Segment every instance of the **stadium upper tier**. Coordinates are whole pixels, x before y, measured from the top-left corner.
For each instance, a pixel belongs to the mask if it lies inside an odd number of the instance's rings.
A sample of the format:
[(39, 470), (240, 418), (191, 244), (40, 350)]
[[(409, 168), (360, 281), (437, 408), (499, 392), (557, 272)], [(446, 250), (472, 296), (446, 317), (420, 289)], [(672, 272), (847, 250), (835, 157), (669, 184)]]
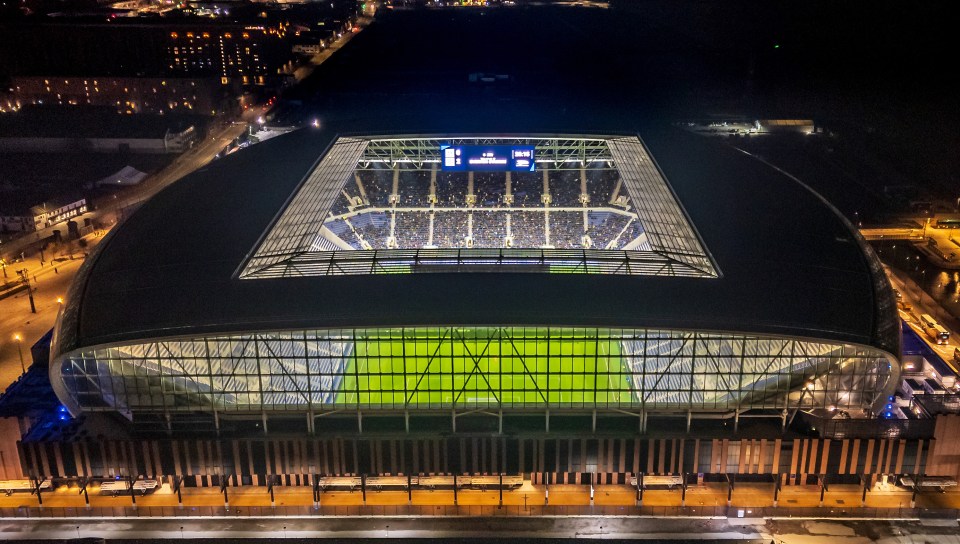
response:
[[(560, 136), (556, 126), (528, 136), (521, 121), (497, 120), (497, 136), (443, 133), (446, 121), (405, 127), (415, 138), (372, 121), (293, 132), (228, 156), (161, 192), (105, 238), (83, 266), (57, 322), (50, 378), (70, 412), (105, 409), (134, 417), (141, 412), (291, 412), (504, 409), (737, 412), (753, 409), (837, 409), (864, 416), (882, 406), (899, 376), (899, 327), (892, 294), (875, 255), (844, 219), (809, 188), (726, 146), (667, 127), (646, 127), (643, 140), (610, 127), (600, 136)], [(448, 146), (512, 146), (533, 150), (535, 161), (527, 170), (452, 171), (441, 164), (441, 149)]]
[(524, 248), (597, 249), (650, 248), (646, 240), (637, 240), (644, 232), (636, 214), (632, 211), (618, 174), (610, 162), (595, 162), (568, 169), (552, 169), (544, 164), (538, 172), (450, 173), (439, 171), (436, 162), (425, 168), (414, 168), (398, 163), (393, 168), (380, 164), (355, 172), (354, 184), (342, 191), (324, 225), (323, 238), (339, 248), (369, 249), (470, 248)]

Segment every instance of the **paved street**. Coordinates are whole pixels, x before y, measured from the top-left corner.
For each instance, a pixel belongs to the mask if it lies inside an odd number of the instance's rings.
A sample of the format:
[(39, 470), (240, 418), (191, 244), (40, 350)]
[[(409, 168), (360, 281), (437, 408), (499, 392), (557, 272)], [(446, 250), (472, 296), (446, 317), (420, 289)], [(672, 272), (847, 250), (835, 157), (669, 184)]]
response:
[(26, 269), (32, 286), (36, 313), (31, 313), (28, 293), (24, 291), (0, 300), (0, 390), (5, 388), (20, 376), (21, 370), (15, 334), (22, 335), (21, 346), (25, 365), (31, 365), (30, 347), (53, 326), (60, 305), (58, 298), (65, 297), (73, 278), (83, 261), (84, 252), (90, 252), (103, 237), (92, 234), (84, 237), (88, 247), (76, 251), (71, 259), (68, 254), (55, 254), (51, 251), (45, 255), (47, 260), (41, 265), (39, 254), (32, 255), (9, 268), (10, 277), (16, 277), (16, 270)]
[(585, 517), (581, 516), (531, 517), (515, 516), (485, 517), (415, 517), (401, 516), (363, 517), (345, 516), (333, 518), (299, 517), (265, 518), (193, 519), (186, 518), (102, 520), (88, 521), (38, 519), (0, 521), (0, 530), (5, 538), (28, 539), (67, 539), (97, 537), (109, 539), (135, 539), (139, 542), (152, 539), (223, 539), (228, 540), (241, 539), (368, 539), (372, 542), (414, 542), (410, 539), (436, 538), (446, 542), (473, 544), (488, 543), (495, 539), (509, 539), (522, 542), (558, 541), (567, 542), (583, 539), (673, 540), (679, 542), (736, 542), (790, 544), (809, 544), (827, 542), (858, 544), (870, 542), (960, 544), (956, 520), (923, 520), (919, 521), (799, 520), (776, 518), (665, 518), (610, 516)]

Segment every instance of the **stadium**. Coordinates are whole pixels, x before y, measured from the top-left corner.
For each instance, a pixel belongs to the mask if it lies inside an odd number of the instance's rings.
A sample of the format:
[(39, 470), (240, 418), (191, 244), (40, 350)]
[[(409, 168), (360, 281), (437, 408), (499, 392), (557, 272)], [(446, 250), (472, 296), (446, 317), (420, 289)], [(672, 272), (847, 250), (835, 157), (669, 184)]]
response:
[(785, 428), (799, 412), (822, 418), (880, 418), (899, 380), (899, 328), (892, 294), (874, 254), (844, 219), (814, 192), (746, 157), (669, 127), (654, 127), (645, 134), (610, 132), (583, 134), (505, 132), (456, 134), (433, 131), (351, 133), (306, 128), (227, 157), (151, 199), (100, 245), (76, 280), (55, 329), (50, 382), (71, 414), (106, 414), (136, 426), (196, 429), (198, 418), (217, 430), (252, 425), (305, 431), (377, 428), (404, 432), (513, 429), (539, 417), (538, 428), (596, 429), (611, 420), (644, 433), (652, 420), (739, 422), (742, 417), (772, 418)]
[(689, 115), (686, 92), (670, 82), (700, 68), (722, 72), (723, 66), (679, 62), (629, 24), (610, 42), (621, 12), (574, 12), (567, 33), (542, 22), (563, 12), (482, 10), (394, 12), (362, 31), (304, 82), (285, 92), (273, 123), (294, 118), (303, 128), (223, 156), (172, 184), (129, 213), (89, 254), (63, 302), (50, 346), (51, 425), (34, 424), (17, 446), (23, 475), (42, 481), (154, 480), (178, 495), (182, 486), (220, 487), (226, 505), (229, 486), (255, 486), (264, 503), (283, 484), (319, 508), (322, 488), (360, 491), (350, 500), (366, 503), (370, 489), (405, 490), (414, 515), (457, 504), (458, 488), (512, 489), (495, 504), (562, 506), (547, 486), (577, 486), (612, 485), (642, 506), (645, 486), (712, 483), (757, 482), (770, 484), (774, 506), (781, 484), (820, 485), (846, 484), (866, 492), (905, 475), (956, 478), (956, 417), (906, 418), (895, 392), (917, 373), (918, 356), (904, 353), (894, 293), (876, 255), (839, 211), (799, 180), (738, 149), (742, 136), (702, 137), (672, 123)]

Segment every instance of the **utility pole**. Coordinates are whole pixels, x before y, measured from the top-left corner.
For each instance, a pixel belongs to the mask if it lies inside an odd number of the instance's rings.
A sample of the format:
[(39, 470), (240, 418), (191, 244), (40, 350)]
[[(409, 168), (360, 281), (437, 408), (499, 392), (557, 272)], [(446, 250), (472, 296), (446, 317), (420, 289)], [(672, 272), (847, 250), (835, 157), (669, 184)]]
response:
[(36, 308), (33, 295), (33, 290), (29, 280), (28, 269), (23, 269), (18, 271), (18, 275), (21, 277), (21, 281), (27, 286), (28, 296), (32, 313), (36, 313)]

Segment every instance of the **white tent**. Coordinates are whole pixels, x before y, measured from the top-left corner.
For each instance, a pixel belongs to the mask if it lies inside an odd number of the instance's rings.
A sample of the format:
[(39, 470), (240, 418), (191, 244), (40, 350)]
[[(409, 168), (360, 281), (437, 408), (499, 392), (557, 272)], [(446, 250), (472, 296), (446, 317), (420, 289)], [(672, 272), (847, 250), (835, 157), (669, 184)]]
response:
[(97, 187), (108, 185), (119, 186), (129, 186), (138, 184), (148, 175), (138, 170), (131, 166), (126, 166), (115, 173), (96, 181), (94, 184)]

